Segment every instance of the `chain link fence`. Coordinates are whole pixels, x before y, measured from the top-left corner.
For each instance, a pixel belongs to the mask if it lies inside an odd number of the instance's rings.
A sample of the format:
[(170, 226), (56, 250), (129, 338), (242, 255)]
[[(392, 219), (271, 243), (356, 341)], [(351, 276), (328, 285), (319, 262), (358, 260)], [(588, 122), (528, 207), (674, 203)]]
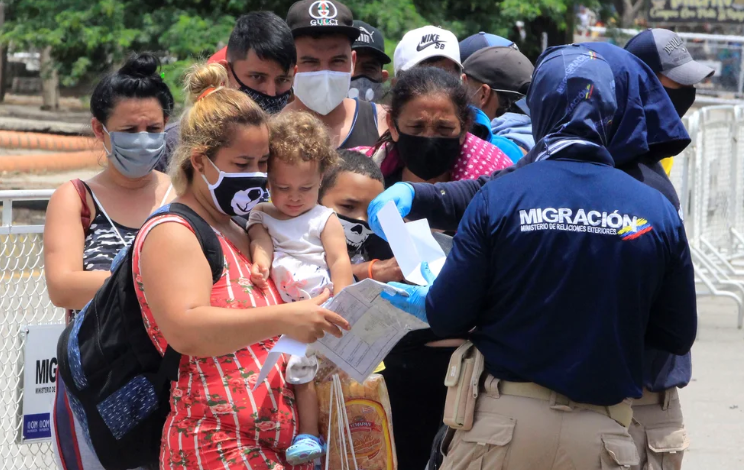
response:
[(51, 196), (52, 191), (0, 191), (0, 201), (2, 205), (2, 224), (0, 228), (0, 470), (44, 470), (56, 468), (50, 442), (21, 443), (22, 413), (23, 354), (24, 328), (29, 325), (60, 323), (64, 322), (64, 311), (53, 306), (48, 298), (44, 276), (42, 234), (44, 225), (14, 225), (13, 203), (18, 201), (45, 200)]

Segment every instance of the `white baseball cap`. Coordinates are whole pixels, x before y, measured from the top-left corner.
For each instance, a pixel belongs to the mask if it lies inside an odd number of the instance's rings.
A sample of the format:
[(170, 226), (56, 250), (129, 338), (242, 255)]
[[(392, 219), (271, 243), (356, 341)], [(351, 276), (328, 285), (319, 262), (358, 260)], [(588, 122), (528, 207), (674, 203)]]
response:
[(394, 71), (396, 76), (430, 58), (439, 57), (450, 59), (462, 69), (462, 65), (460, 61), (460, 53), (458, 40), (452, 32), (430, 25), (407, 32), (397, 46), (394, 55)]

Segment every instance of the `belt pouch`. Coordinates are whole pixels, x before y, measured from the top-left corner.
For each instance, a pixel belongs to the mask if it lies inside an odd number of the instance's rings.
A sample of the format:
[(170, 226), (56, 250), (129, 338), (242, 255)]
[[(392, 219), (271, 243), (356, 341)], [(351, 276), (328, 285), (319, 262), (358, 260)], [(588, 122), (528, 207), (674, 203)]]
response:
[(447, 389), (443, 423), (452, 428), (466, 431), (472, 429), (475, 404), (478, 396), (480, 378), (484, 370), (484, 357), (472, 343), (469, 341), (462, 344), (452, 355), (444, 382)]

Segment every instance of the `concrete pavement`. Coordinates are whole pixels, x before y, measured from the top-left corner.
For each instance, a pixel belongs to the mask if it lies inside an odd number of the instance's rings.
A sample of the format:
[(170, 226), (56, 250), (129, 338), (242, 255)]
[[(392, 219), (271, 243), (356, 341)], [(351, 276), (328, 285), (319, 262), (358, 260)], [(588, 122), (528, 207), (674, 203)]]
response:
[(693, 381), (680, 394), (686, 425), (691, 441), (690, 447), (685, 456), (683, 468), (687, 470), (744, 470), (744, 330), (736, 330), (736, 309), (732, 301), (705, 297), (698, 300), (699, 324), (698, 337), (692, 351), (693, 369)]

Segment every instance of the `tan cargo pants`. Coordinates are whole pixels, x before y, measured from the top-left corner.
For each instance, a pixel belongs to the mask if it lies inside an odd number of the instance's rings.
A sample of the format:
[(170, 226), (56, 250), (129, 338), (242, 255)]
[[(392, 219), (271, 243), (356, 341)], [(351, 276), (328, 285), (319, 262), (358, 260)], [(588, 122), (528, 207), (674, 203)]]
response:
[(684, 452), (689, 445), (689, 440), (684, 426), (682, 413), (677, 388), (658, 393), (653, 393), (644, 389), (644, 396), (633, 403), (634, 418), (629, 430), (636, 444), (640, 458), (639, 465), (633, 466), (631, 470), (681, 470)]
[(474, 423), (470, 431), (450, 431), (442, 445), (444, 458), (441, 470), (627, 470), (640, 461), (635, 445), (626, 428), (608, 416), (592, 411), (555, 404), (555, 400), (549, 401), (519, 396), (503, 395), (499, 393), (499, 380), (488, 376), (475, 408)]

